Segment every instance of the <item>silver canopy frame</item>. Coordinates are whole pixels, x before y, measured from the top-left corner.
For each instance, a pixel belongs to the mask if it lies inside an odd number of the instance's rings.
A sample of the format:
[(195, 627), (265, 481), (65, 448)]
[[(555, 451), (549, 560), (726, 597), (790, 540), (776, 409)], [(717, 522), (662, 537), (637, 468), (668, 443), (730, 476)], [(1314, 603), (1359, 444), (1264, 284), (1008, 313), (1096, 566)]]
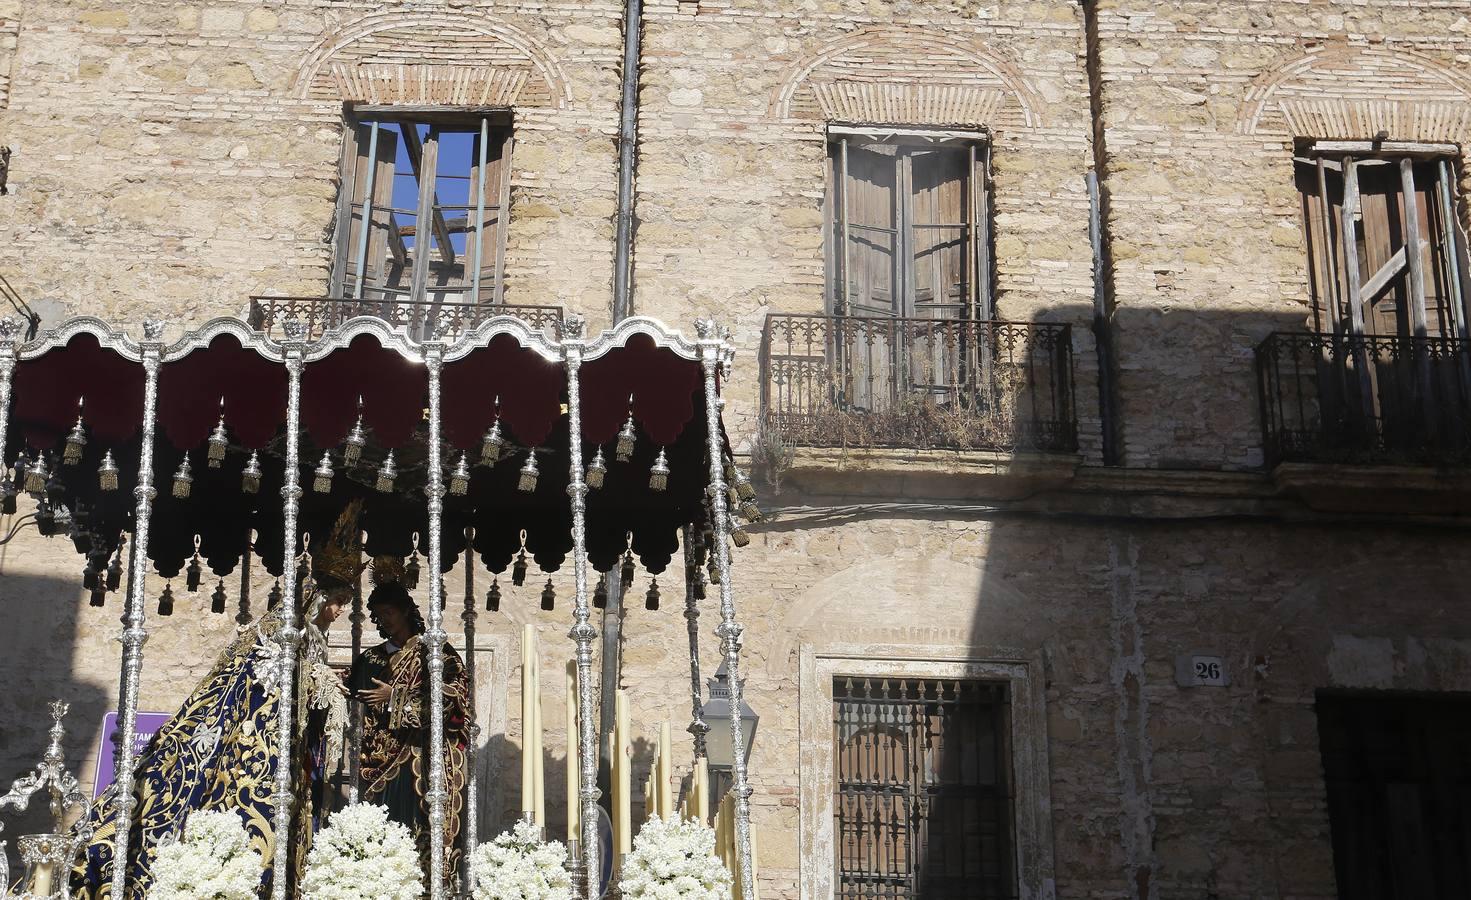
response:
[[(753, 896), (749, 815), (749, 788), (739, 716), (741, 684), (739, 669), (742, 628), (736, 618), (729, 547), (732, 519), (728, 507), (718, 379), (729, 376), (733, 350), (729, 333), (708, 320), (697, 322), (698, 341), (690, 341), (653, 318), (631, 317), (588, 341), (582, 317), (569, 316), (560, 335), (550, 335), (513, 316), (496, 316), (450, 341), (437, 333), (420, 342), (375, 317), (354, 318), (310, 341), (301, 325), (288, 320), (279, 341), (235, 318), (214, 319), (165, 345), (162, 322), (145, 323), (143, 340), (137, 342), (95, 317), (74, 318), (27, 341), (17, 319), (0, 318), (0, 460), (4, 460), (15, 366), (62, 347), (79, 334), (93, 335), (101, 347), (144, 367), (142, 435), (122, 647), (118, 733), (135, 733), (146, 630), (145, 585), (148, 562), (148, 527), (154, 495), (154, 452), (159, 368), (208, 347), (215, 338), (228, 334), (265, 359), (284, 365), (287, 375), (285, 483), (281, 489), (285, 525), (283, 597), (293, 597), (298, 549), (295, 523), (302, 490), (299, 484), (300, 391), (303, 368), (367, 334), (408, 361), (426, 366), (429, 408), (427, 511), (429, 524), (429, 595), (425, 640), (430, 672), (430, 899), (443, 900), (452, 889), (445, 874), (444, 666), (443, 579), (440, 567), (443, 505), (440, 372), (445, 364), (464, 358), (502, 334), (567, 371), (574, 600), (571, 632), (580, 688), (577, 696), (581, 814), (586, 829), (597, 820), (597, 735), (592, 650), (597, 634), (590, 612), (585, 526), (587, 484), (583, 480), (580, 368), (643, 335), (659, 347), (703, 366), (710, 475), (707, 489), (715, 539), (710, 549), (719, 578), (720, 624), (716, 631), (730, 673), (737, 845), (744, 896)], [(125, 898), (136, 760), (131, 740), (120, 740), (117, 761), (117, 810), (125, 820), (114, 838), (113, 896)], [(283, 643), (278, 681), (287, 691), (297, 675), (295, 647), (301, 634), (293, 602), (282, 603)], [(290, 765), (278, 765), (274, 817), (278, 855), (290, 822), (293, 802)], [(582, 888), (588, 898), (597, 894), (600, 847), (589, 831), (579, 850), (586, 878)], [(291, 703), (283, 703), (277, 740), (278, 761), (293, 758)], [(272, 860), (274, 900), (287, 898), (283, 855)], [(699, 755), (705, 727), (696, 701), (691, 728)], [(696, 654), (695, 623), (698, 612), (693, 597), (687, 599), (692, 655)], [(474, 850), (474, 825), (467, 829), (466, 857)], [(697, 680), (697, 656), (690, 671)]]

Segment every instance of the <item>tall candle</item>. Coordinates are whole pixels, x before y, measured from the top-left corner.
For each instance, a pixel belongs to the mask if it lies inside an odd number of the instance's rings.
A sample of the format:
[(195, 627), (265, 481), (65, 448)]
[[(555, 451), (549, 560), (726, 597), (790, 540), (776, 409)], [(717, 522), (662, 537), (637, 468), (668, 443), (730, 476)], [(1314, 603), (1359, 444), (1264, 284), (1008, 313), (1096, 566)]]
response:
[(624, 856), (632, 851), (631, 810), (631, 768), (628, 757), (628, 742), (630, 733), (627, 691), (620, 690), (616, 693), (615, 706), (615, 717), (617, 725), (617, 737), (614, 748), (617, 759), (617, 807), (616, 811), (617, 835), (617, 853)]
[(697, 789), (694, 806), (696, 819), (702, 824), (707, 824), (709, 820), (709, 778), (708, 759), (702, 756), (696, 762), (695, 772), (697, 776)]
[(52, 893), (53, 870), (53, 862), (44, 861), (36, 864), (33, 873), (32, 881), (29, 890), (32, 895), (38, 897), (46, 897)]
[(673, 791), (671, 781), (673, 769), (672, 748), (672, 728), (670, 722), (664, 721), (661, 726), (659, 763), (659, 779), (658, 788), (660, 800), (659, 806), (661, 816), (667, 818), (674, 814)]
[(534, 740), (533, 767), (533, 798), (535, 823), (542, 828), (546, 826), (545, 805), (545, 793), (543, 707), (541, 695), (539, 642), (534, 635), (532, 660), (533, 734)]
[(578, 740), (579, 734), (576, 666), (575, 661), (569, 661), (566, 668), (567, 704), (566, 802), (567, 838), (569, 846), (580, 840), (580, 757)]
[(532, 680), (535, 632), (533, 624), (526, 624), (523, 628), (522, 648), (521, 697), (521, 721), (523, 735), (521, 785), (521, 809), (523, 816), (534, 815), (535, 808), (533, 798), (535, 768), (533, 758), (535, 750), (533, 734), (535, 729)]

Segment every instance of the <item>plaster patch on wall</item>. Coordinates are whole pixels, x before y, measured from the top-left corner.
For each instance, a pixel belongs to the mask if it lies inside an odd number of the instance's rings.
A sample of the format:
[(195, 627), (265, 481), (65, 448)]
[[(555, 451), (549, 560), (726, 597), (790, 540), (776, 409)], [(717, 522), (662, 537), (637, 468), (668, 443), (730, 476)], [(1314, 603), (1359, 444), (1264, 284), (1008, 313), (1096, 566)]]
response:
[(1395, 685), (1395, 652), (1392, 640), (1385, 638), (1360, 637), (1349, 635), (1334, 635), (1327, 659), (1327, 663), (1332, 683), (1336, 687), (1350, 687), (1388, 689)]

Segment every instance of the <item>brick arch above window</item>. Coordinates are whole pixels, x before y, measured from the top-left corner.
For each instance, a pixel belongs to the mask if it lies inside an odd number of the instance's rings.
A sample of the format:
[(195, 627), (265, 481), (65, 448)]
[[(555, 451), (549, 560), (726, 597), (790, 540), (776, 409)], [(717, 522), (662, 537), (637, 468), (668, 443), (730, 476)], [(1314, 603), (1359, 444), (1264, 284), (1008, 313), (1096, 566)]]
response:
[(428, 11), (391, 11), (370, 15), (349, 23), (323, 37), (307, 55), (294, 78), (293, 95), (310, 100), (469, 106), (564, 107), (571, 103), (571, 89), (563, 70), (533, 38), (501, 22), (462, 13), (450, 15)]
[(1395, 141), (1460, 141), (1471, 137), (1471, 75), (1458, 71), (1427, 55), (1402, 48), (1338, 45), (1316, 47), (1288, 60), (1259, 76), (1248, 91), (1237, 123), (1239, 133), (1339, 139), (1370, 139), (1383, 130)]
[(864, 30), (832, 42), (795, 63), (773, 94), (767, 113), (777, 120), (857, 122), (872, 124), (944, 125), (1028, 127), (1039, 125), (1039, 98), (1014, 66), (994, 52), (924, 29), (885, 29)]

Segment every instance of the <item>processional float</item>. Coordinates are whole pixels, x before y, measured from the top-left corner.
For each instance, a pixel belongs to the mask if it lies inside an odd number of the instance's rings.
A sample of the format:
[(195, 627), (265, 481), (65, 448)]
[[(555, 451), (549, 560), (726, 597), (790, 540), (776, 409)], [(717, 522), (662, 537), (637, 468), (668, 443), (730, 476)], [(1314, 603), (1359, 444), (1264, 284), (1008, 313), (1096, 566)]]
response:
[[(663, 572), (683, 543), (691, 660), (694, 754), (703, 757), (707, 727), (701, 717), (697, 625), (706, 563), (718, 594), (720, 643), (731, 691), (732, 805), (742, 896), (753, 897), (748, 785), (740, 717), (740, 626), (732, 588), (730, 542), (744, 539), (732, 508), (750, 499), (749, 484), (736, 469), (721, 421), (721, 388), (734, 356), (729, 333), (702, 319), (694, 342), (650, 318), (629, 318), (590, 341), (578, 316), (541, 330), (514, 315), (499, 315), (469, 327), (429, 327), (423, 340), (374, 316), (353, 317), (322, 330), (286, 318), (279, 336), (236, 319), (217, 319), (166, 343), (162, 323), (146, 322), (140, 341), (96, 318), (76, 318), (26, 340), (17, 321), (0, 318), (0, 509), (14, 513), (19, 494), (35, 497), (35, 523), (42, 534), (69, 537), (86, 560), (82, 581), (97, 606), (114, 590), (125, 594), (118, 732), (135, 734), (147, 625), (145, 581), (150, 565), (161, 578), (184, 577), (197, 588), (203, 562), (219, 580), (212, 609), (224, 612), (224, 577), (241, 570), (242, 622), (248, 617), (251, 558), (275, 580), (271, 600), (296, 597), (307, 574), (308, 536), (325, 535), (347, 501), (362, 498), (366, 554), (427, 558), (429, 595), (424, 638), (430, 670), (429, 880), (431, 900), (445, 897), (444, 575), (462, 554), (498, 573), (531, 557), (545, 571), (557, 569), (571, 553), (575, 592), (571, 630), (576, 670), (581, 822), (596, 823), (599, 798), (589, 568), (605, 573), (637, 556), (654, 576)], [(135, 748), (123, 738), (115, 754), (119, 821), (131, 825)], [(280, 684), (290, 684), (302, 634), (293, 603), (284, 601)], [(276, 765), (275, 834), (287, 834), (293, 801), (290, 766)], [(123, 826), (114, 841), (114, 897), (126, 880), (131, 827)], [(277, 760), (288, 758), (293, 738), (291, 703), (281, 705)], [(586, 838), (579, 848), (583, 872), (599, 873), (599, 842)], [(466, 596), (467, 666), (473, 672), (475, 598)], [(464, 836), (469, 853), (475, 843), (473, 759)], [(286, 897), (286, 878), (272, 878), (274, 900)], [(605, 447), (624, 465), (609, 467)], [(159, 611), (172, 607), (169, 585)]]

